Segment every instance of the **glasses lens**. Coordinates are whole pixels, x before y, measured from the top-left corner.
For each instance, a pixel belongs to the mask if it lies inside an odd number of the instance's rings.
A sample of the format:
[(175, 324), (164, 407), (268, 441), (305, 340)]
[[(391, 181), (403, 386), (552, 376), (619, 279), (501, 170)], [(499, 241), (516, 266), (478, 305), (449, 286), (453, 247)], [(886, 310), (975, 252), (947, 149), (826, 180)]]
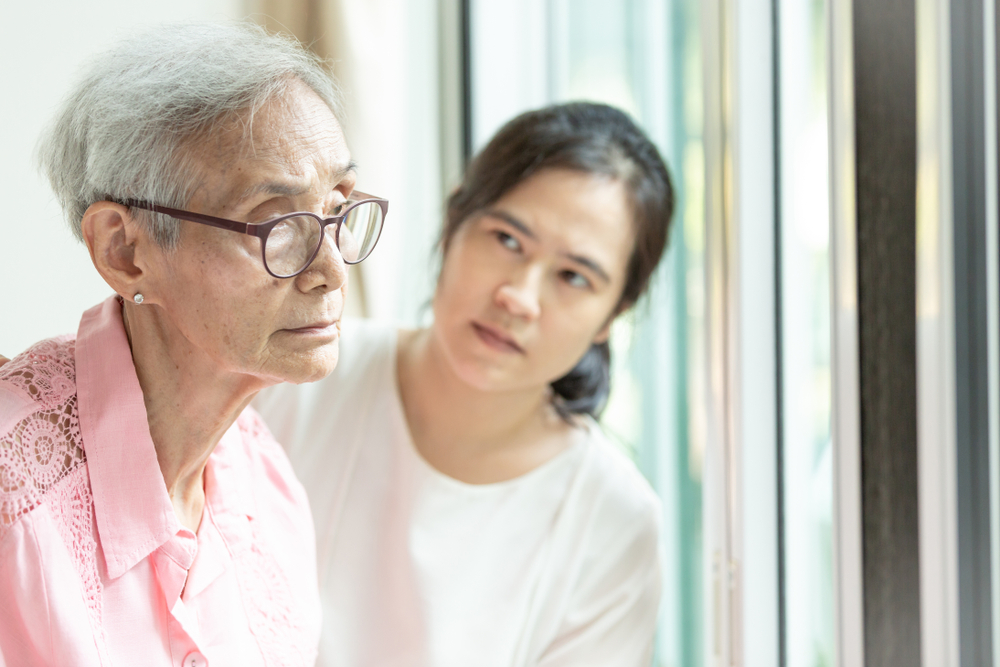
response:
[(356, 263), (361, 261), (369, 255), (377, 242), (382, 224), (383, 216), (381, 207), (376, 202), (365, 202), (355, 206), (348, 211), (339, 233), (339, 247), (344, 260), (349, 263)]
[(316, 219), (308, 216), (296, 216), (282, 221), (273, 228), (268, 235), (265, 244), (264, 258), (268, 268), (274, 274), (281, 277), (294, 275), (306, 265), (321, 243), (322, 229), (320, 222)]

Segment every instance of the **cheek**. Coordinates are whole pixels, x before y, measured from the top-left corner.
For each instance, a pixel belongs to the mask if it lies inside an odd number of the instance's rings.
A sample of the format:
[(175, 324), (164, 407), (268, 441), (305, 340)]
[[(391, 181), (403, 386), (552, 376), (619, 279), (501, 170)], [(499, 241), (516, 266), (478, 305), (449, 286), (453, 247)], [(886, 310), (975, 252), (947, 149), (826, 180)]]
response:
[(609, 319), (613, 306), (609, 300), (593, 298), (587, 302), (561, 308), (549, 308), (548, 317), (543, 314), (542, 323), (546, 354), (550, 358), (559, 360), (558, 366), (565, 366), (566, 371), (570, 370), (588, 350)]
[(266, 328), (272, 322), (279, 290), (273, 284), (277, 281), (245, 260), (210, 256), (195, 252), (185, 261), (177, 262), (171, 276), (169, 307), (178, 326), (184, 334), (200, 347), (212, 350), (216, 356), (234, 359), (244, 359), (255, 356), (266, 342)]
[(482, 308), (482, 301), (489, 298), (490, 288), (495, 281), (490, 265), (460, 245), (453, 245), (443, 260), (433, 300), (433, 307), (436, 319), (446, 320), (464, 310), (469, 306), (477, 304)]

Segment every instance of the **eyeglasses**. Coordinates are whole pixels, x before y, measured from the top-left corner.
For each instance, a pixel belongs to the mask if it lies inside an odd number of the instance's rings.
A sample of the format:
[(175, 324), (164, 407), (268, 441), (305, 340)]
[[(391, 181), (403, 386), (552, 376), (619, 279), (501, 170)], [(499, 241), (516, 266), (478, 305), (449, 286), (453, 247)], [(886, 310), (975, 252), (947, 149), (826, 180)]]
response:
[(370, 255), (379, 238), (388, 207), (388, 201), (355, 191), (342, 213), (334, 217), (324, 218), (309, 212), (293, 212), (262, 223), (246, 223), (175, 209), (137, 200), (110, 200), (123, 205), (161, 213), (179, 219), (255, 236), (260, 239), (264, 266), (268, 273), (277, 278), (291, 278), (304, 272), (312, 263), (322, 247), (326, 226), (336, 225), (334, 240), (346, 264), (358, 264)]

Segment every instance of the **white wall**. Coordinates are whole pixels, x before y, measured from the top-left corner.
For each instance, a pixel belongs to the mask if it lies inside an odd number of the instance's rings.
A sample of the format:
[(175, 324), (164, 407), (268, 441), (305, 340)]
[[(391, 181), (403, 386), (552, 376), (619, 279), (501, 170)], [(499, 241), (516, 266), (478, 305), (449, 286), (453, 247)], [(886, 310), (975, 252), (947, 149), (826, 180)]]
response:
[(34, 148), (41, 132), (88, 57), (103, 50), (131, 31), (160, 23), (185, 20), (237, 18), (243, 14), (243, 0), (174, 0), (159, 2), (127, 0), (3, 0), (4, 30), (0, 45), (0, 219), (0, 354), (10, 357), (41, 338), (76, 331), (81, 312), (111, 293), (92, 265), (85, 247), (73, 238), (45, 180), (38, 174), (34, 161)]

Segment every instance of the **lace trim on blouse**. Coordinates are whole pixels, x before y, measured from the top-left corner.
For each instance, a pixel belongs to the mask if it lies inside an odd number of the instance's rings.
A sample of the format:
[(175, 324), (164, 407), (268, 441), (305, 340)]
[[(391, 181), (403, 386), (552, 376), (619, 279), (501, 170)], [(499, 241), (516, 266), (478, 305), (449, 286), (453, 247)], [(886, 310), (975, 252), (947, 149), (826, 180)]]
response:
[(22, 516), (36, 508), (54, 485), (86, 461), (78, 418), (75, 379), (75, 341), (64, 338), (43, 341), (30, 348), (0, 369), (0, 381), (18, 388), (34, 401), (38, 409), (19, 422), (8, 432), (0, 437), (0, 538)]
[(101, 602), (102, 586), (96, 559), (97, 546), (93, 499), (86, 468), (86, 459), (78, 417), (75, 366), (75, 341), (70, 335), (40, 342), (0, 368), (0, 382), (16, 387), (33, 400), (38, 409), (20, 421), (8, 432), (0, 437), (0, 540), (20, 518), (46, 501), (57, 529), (78, 571), (90, 621), (96, 637), (103, 637)]

